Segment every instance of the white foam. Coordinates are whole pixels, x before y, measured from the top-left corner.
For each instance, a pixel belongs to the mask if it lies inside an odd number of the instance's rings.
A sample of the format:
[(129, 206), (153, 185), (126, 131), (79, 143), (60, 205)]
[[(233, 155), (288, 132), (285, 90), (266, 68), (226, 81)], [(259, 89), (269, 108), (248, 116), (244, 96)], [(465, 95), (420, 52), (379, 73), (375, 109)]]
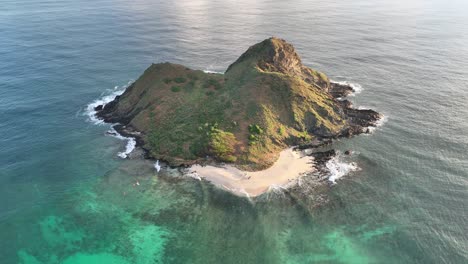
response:
[(161, 169), (161, 167), (159, 163), (159, 161), (158, 159), (154, 165), (154, 167), (158, 173)]
[(274, 184), (273, 184), (268, 187), (268, 192), (280, 193), (287, 189), (286, 187), (280, 185)]
[[(120, 86), (116, 86), (112, 89), (109, 89), (102, 93), (100, 97), (91, 103), (87, 105), (87, 106), (84, 112), (85, 115), (88, 116), (88, 121), (93, 122), (91, 123), (98, 125), (102, 125), (106, 123), (101, 119), (96, 116), (97, 112), (95, 108), (100, 105), (104, 106), (115, 99), (119, 95), (123, 94), (127, 87), (129, 87), (135, 80), (130, 80), (126, 85)], [(122, 140), (126, 140), (127, 142), (125, 149), (125, 151), (120, 152), (116, 155), (124, 159), (127, 158), (130, 153), (135, 149), (136, 145), (136, 139), (132, 137), (125, 137), (121, 135), (112, 126), (116, 124), (111, 124), (111, 128), (107, 134)]]
[(186, 175), (197, 180), (201, 181), (203, 179), (195, 172), (191, 172), (193, 173), (188, 173), (184, 174)]
[(112, 127), (111, 128), (107, 133), (107, 134), (112, 136), (121, 140), (126, 140), (127, 142), (126, 146), (125, 151), (119, 152), (117, 155), (122, 158), (124, 159), (127, 158), (130, 153), (135, 149), (136, 145), (136, 139), (132, 137), (125, 137), (121, 135)]
[(204, 70), (202, 71), (206, 73), (219, 74), (224, 74), (224, 72), (215, 71), (209, 70)]
[(230, 188), (224, 185), (221, 186), (226, 189), (228, 191), (239, 194), (240, 196), (244, 196), (245, 197), (250, 201), (252, 202), (251, 196), (250, 195), (245, 189), (241, 188)]
[(360, 110), (372, 110), (372, 108), (371, 107), (363, 106), (358, 106), (357, 109)]
[(370, 133), (376, 132), (375, 131), (386, 123), (388, 119), (388, 117), (384, 115), (381, 115), (381, 118), (378, 120), (376, 122), (374, 127), (368, 127)]
[(361, 85), (357, 83), (353, 83), (348, 81), (339, 81), (329, 80), (333, 83), (335, 83), (341, 85), (346, 85), (351, 87), (354, 91), (350, 96), (361, 93), (363, 89)]
[(127, 137), (122, 137), (127, 140), (128, 140), (127, 142), (125, 151), (121, 152), (118, 153), (118, 156), (124, 159), (127, 158), (130, 153), (134, 150), (136, 146), (136, 142), (135, 138), (131, 137), (125, 138)]
[(109, 89), (102, 93), (100, 97), (92, 102), (93, 103), (88, 104), (84, 112), (84, 114), (88, 117), (88, 121), (92, 122), (93, 124), (100, 125), (104, 124), (105, 122), (97, 117), (96, 115), (97, 111), (96, 112), (95, 108), (100, 105), (104, 106), (115, 99), (117, 95), (118, 96), (121, 95), (130, 84), (133, 83), (133, 79), (126, 84), (127, 85), (121, 86), (116, 86), (112, 89)]
[(344, 161), (341, 160), (339, 154), (328, 161), (325, 165), (328, 170), (330, 174), (329, 178), (327, 179), (333, 184), (335, 184), (337, 180), (350, 173), (351, 172), (359, 170), (359, 168), (355, 162), (352, 162), (348, 163)]

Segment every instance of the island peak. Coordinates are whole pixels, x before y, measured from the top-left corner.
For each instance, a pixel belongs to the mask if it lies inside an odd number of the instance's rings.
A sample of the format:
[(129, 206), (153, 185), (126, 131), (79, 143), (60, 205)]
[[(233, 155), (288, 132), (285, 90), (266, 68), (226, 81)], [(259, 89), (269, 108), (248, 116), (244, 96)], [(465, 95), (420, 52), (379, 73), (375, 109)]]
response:
[(244, 53), (231, 65), (230, 65), (225, 73), (229, 73), (231, 69), (239, 65), (239, 67), (245, 67), (246, 62), (250, 64), (249, 67), (257, 67), (264, 71), (286, 73), (291, 73), (302, 67), (302, 63), (300, 58), (293, 46), (282, 39), (272, 37), (252, 46)]

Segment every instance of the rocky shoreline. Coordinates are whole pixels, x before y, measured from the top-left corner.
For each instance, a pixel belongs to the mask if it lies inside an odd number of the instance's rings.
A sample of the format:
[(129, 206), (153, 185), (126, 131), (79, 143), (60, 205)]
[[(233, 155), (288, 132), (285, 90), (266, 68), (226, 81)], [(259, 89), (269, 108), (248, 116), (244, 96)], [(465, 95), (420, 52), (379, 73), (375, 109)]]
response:
[[(278, 164), (280, 158), (296, 154), (284, 154), (286, 149), (292, 149), (309, 159), (315, 160), (314, 169), (320, 172), (325, 171), (327, 162), (335, 157), (335, 152), (328, 147), (334, 140), (371, 132), (370, 127), (375, 127), (383, 116), (372, 109), (356, 109), (346, 97), (356, 92), (359, 87), (345, 82), (333, 82), (325, 74), (303, 65), (293, 46), (284, 40), (272, 37), (252, 46), (227, 68), (225, 74), (214, 74), (190, 69), (182, 65), (167, 63), (152, 64), (143, 74), (122, 93), (106, 104), (95, 106), (94, 110), (98, 119), (112, 124), (115, 131), (124, 137), (132, 138), (132, 143), (143, 150), (145, 158), (162, 161), (172, 167), (185, 168), (196, 164), (201, 165), (225, 166), (238, 169), (238, 173), (258, 175), (257, 182), (264, 177), (262, 173)], [(230, 175), (225, 175), (226, 179), (235, 179)]]
[[(304, 149), (313, 149), (332, 144), (333, 140), (336, 139), (345, 137), (346, 138), (365, 133), (370, 133), (369, 127), (376, 127), (378, 122), (382, 117), (382, 115), (371, 109), (361, 109), (353, 108), (353, 104), (348, 100), (344, 98), (356, 92), (351, 85), (348, 85), (332, 82), (330, 93), (335, 99), (342, 99), (338, 101), (341, 104), (343, 111), (350, 125), (339, 133), (332, 135), (322, 135), (312, 141), (296, 146), (295, 149), (303, 150)], [(138, 147), (142, 148), (145, 152), (145, 158), (151, 158), (149, 150), (145, 148), (145, 142), (143, 138), (143, 132), (135, 130), (129, 123), (130, 118), (122, 118), (113, 114), (113, 109), (119, 101), (120, 96), (116, 96), (114, 100), (105, 105), (99, 105), (95, 107), (96, 115), (97, 117), (107, 123), (114, 124), (113, 128), (121, 135), (125, 137), (131, 137), (135, 138)], [(195, 162), (191, 164), (179, 164), (187, 166), (197, 163)], [(131, 89), (132, 85), (131, 86), (126, 89)]]
[[(319, 137), (310, 142), (295, 146), (293, 149), (298, 151), (303, 150), (310, 150), (309, 156), (314, 157), (314, 166), (317, 172), (323, 175), (327, 174), (326, 163), (332, 159), (336, 154), (335, 149), (325, 150), (321, 150), (326, 147), (332, 145), (334, 140), (341, 138), (349, 138), (353, 136), (365, 133), (370, 133), (369, 127), (376, 127), (378, 122), (383, 116), (372, 109), (354, 109), (352, 103), (344, 98), (355, 92), (351, 85), (332, 83), (330, 94), (336, 99), (342, 99), (340, 102), (343, 107), (343, 110), (349, 121), (350, 126), (338, 134), (334, 135)], [(110, 107), (106, 105), (99, 105), (95, 107), (96, 116), (107, 123), (114, 124), (113, 129), (123, 137), (134, 138), (136, 142), (136, 146), (142, 150), (144, 159), (155, 160), (150, 154), (150, 150), (145, 147), (145, 143), (142, 132), (136, 130), (130, 125), (123, 125), (129, 119), (121, 119), (109, 113), (113, 113), (109, 109), (118, 102), (120, 96), (118, 96), (110, 103)], [(217, 164), (216, 160), (201, 160), (190, 163), (180, 164), (174, 165), (164, 160), (161, 160), (165, 165), (174, 168), (186, 168), (198, 163), (206, 165), (212, 164)], [(344, 154), (349, 155), (351, 150), (347, 150)]]

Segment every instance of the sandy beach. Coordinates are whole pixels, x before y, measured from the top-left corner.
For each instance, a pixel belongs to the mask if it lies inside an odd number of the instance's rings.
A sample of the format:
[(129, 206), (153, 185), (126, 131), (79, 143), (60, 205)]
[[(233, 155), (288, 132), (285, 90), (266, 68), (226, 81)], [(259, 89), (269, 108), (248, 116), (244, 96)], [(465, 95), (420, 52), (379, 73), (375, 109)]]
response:
[(231, 165), (217, 166), (209, 166), (193, 165), (188, 169), (188, 173), (196, 175), (211, 182), (219, 187), (224, 188), (238, 195), (254, 197), (267, 192), (270, 188), (277, 187), (283, 187), (301, 176), (305, 173), (313, 170), (313, 157), (308, 156), (302, 151), (294, 151), (293, 148), (288, 148), (280, 153), (278, 160), (270, 168), (260, 171), (251, 172), (247, 171), (243, 171)]

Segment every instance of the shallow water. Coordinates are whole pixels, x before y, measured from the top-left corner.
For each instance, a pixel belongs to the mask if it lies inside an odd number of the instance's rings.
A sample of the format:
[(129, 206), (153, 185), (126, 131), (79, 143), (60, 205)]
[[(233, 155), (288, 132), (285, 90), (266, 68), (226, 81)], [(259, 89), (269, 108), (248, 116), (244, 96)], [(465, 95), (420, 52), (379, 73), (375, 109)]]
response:
[(317, 173), (314, 167), (314, 161), (313, 157), (308, 156), (302, 151), (296, 151), (291, 147), (280, 152), (279, 156), (273, 165), (266, 169), (258, 171), (244, 171), (234, 166), (228, 165), (219, 166), (201, 165), (193, 165), (187, 170), (186, 174), (199, 180), (203, 179), (208, 181), (221, 188), (229, 191), (240, 196), (255, 197), (265, 193), (274, 188), (283, 189), (296, 184), (297, 180), (305, 174)]
[[(468, 135), (468, 44), (468, 3), (462, 0), (332, 1), (136, 1), (108, 0), (86, 1), (4, 0), (0, 9), (0, 157), (0, 263), (7, 263), (389, 263), (466, 263), (468, 259)], [(249, 46), (272, 35), (282, 37), (295, 45), (305, 64), (328, 74), (333, 80), (353, 82), (362, 86), (362, 92), (351, 98), (356, 105), (375, 109), (387, 115), (387, 122), (372, 134), (338, 142), (337, 149), (355, 151), (351, 157), (339, 157), (344, 164), (354, 163), (361, 169), (345, 174), (332, 187), (315, 186), (307, 180), (291, 192), (275, 191), (254, 202), (234, 196), (196, 179), (180, 177), (166, 170), (156, 173), (151, 161), (121, 160), (116, 154), (125, 150), (125, 141), (104, 135), (109, 126), (92, 124), (86, 114), (87, 105), (133, 80), (152, 62), (171, 61), (202, 70), (223, 71)]]

